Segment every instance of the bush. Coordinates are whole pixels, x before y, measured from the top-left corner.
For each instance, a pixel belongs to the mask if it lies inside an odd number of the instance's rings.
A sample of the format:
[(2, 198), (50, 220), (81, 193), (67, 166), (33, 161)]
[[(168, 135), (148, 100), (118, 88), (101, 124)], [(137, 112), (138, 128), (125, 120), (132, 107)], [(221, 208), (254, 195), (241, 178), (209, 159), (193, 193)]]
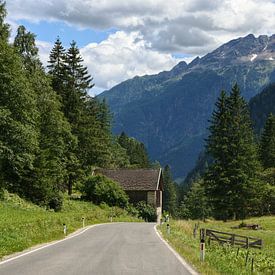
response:
[(143, 201), (141, 201), (137, 204), (136, 209), (137, 207), (139, 217), (143, 219), (148, 222), (155, 222), (157, 218), (156, 212), (155, 208)]
[(49, 200), (48, 205), (49, 208), (52, 209), (56, 212), (61, 211), (63, 203), (63, 196), (61, 192), (57, 192), (57, 193), (52, 195)]
[(104, 202), (110, 206), (114, 206), (125, 207), (128, 205), (128, 196), (124, 191), (119, 184), (104, 176), (98, 175), (96, 176), (89, 176), (85, 181), (82, 188), (82, 192), (85, 199), (92, 201), (97, 204)]

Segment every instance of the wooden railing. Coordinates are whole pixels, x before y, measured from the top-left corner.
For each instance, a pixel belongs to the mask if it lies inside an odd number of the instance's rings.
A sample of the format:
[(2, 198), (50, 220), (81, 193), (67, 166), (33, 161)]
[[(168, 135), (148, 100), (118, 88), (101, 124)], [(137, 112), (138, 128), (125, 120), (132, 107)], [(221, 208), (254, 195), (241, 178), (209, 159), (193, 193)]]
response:
[(232, 233), (222, 232), (210, 229), (200, 229), (200, 236), (201, 240), (206, 240), (207, 238), (209, 242), (213, 241), (217, 241), (220, 244), (229, 244), (233, 246), (238, 246), (244, 248), (253, 248), (262, 249), (263, 245), (263, 243), (262, 239), (234, 234)]

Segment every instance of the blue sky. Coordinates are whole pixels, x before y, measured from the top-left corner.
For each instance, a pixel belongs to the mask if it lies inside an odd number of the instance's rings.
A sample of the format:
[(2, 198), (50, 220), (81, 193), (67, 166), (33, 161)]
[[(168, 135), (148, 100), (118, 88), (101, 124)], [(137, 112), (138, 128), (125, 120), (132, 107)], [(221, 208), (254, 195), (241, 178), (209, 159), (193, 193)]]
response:
[(136, 0), (44, 0), (7, 0), (8, 20), (14, 31), (20, 23), (37, 35), (37, 44), (40, 50), (41, 60), (46, 63), (50, 51), (58, 35), (66, 48), (72, 40), (76, 41), (90, 73), (94, 78), (95, 86), (94, 93), (98, 93), (136, 75), (154, 74), (164, 70), (169, 70), (181, 60), (189, 62), (197, 56), (201, 56), (213, 50), (222, 44), (232, 39), (252, 33), (256, 35), (265, 34), (271, 35), (275, 29), (275, 3), (271, 0), (217, 0), (213, 1), (197, 0), (148, 0), (144, 1)]
[(101, 31), (90, 28), (81, 28), (71, 25), (66, 24), (68, 23), (57, 21), (50, 21), (48, 22), (44, 20), (37, 22), (33, 22), (26, 20), (20, 20), (15, 21), (20, 25), (24, 25), (27, 29), (36, 34), (36, 38), (39, 40), (54, 43), (55, 39), (59, 36), (65, 46), (68, 46), (72, 40), (76, 40), (79, 47), (83, 47), (89, 43), (94, 42), (98, 43), (108, 38), (109, 35), (116, 32), (117, 30), (113, 28), (107, 30)]

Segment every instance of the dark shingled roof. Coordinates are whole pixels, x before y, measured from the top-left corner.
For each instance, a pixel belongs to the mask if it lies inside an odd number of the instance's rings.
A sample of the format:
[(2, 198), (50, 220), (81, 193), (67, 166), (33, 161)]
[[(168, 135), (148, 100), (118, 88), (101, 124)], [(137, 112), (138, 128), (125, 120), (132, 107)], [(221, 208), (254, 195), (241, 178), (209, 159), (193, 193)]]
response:
[(158, 187), (160, 179), (161, 173), (161, 169), (118, 169), (114, 170), (106, 169), (100, 169), (95, 171), (96, 174), (101, 174), (119, 183), (125, 191), (135, 190), (135, 191), (139, 190), (146, 191), (152, 191), (162, 187)]

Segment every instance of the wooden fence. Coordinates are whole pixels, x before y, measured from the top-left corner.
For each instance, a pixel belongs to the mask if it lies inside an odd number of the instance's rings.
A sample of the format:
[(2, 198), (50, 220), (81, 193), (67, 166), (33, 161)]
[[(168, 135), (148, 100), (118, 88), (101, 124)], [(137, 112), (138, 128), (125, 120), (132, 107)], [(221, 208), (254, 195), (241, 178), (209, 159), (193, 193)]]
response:
[(258, 239), (258, 238), (244, 236), (231, 233), (222, 232), (214, 230), (208, 229), (200, 229), (200, 238), (205, 241), (208, 236), (208, 240), (210, 244), (211, 241), (216, 241), (220, 244), (229, 244), (233, 246), (238, 246), (244, 248), (253, 248), (262, 249), (263, 245), (263, 243), (262, 239)]

